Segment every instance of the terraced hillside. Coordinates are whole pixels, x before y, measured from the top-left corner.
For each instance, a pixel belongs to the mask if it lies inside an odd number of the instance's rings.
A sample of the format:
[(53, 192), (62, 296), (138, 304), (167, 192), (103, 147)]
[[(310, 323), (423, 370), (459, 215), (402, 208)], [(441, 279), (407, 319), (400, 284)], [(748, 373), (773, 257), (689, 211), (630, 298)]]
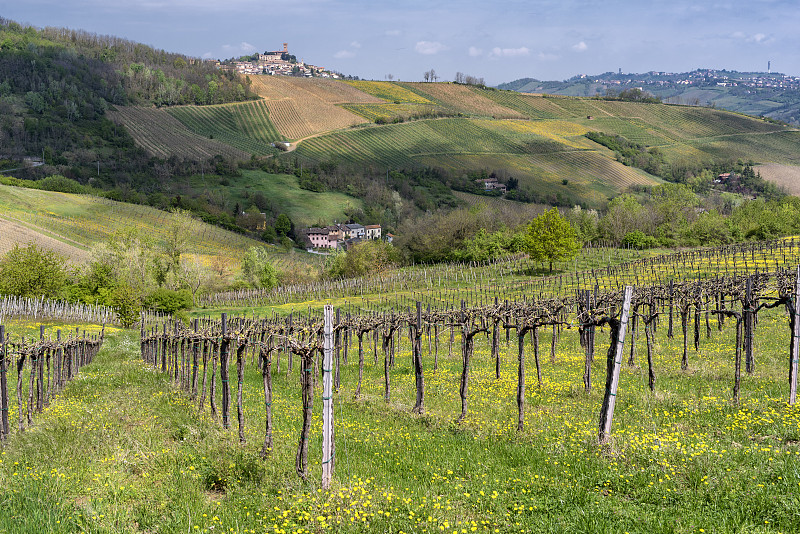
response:
[(181, 106), (168, 109), (169, 114), (181, 121), (189, 130), (205, 137), (216, 139), (250, 154), (261, 155), (275, 154), (276, 150), (271, 144), (285, 139), (277, 130), (270, 119), (268, 109), (263, 101), (209, 106)]
[[(156, 241), (165, 239), (172, 214), (145, 206), (117, 202), (98, 197), (45, 191), (0, 185), (0, 254), (6, 248), (10, 249), (14, 243), (25, 244), (31, 240), (40, 246), (63, 254), (76, 261), (85, 259), (91, 246), (106, 239), (117, 231), (134, 229)], [(202, 262), (211, 262), (213, 257), (218, 256), (225, 259), (232, 265), (238, 265), (244, 252), (251, 246), (264, 245), (262, 243), (196, 220), (188, 247)], [(279, 269), (305, 269), (318, 262), (317, 258), (303, 253), (288, 254), (274, 247), (272, 251), (274, 262)]]
[(293, 154), (279, 157), (297, 157), (311, 164), (332, 161), (391, 168), (431, 166), (459, 173), (486, 170), (516, 177), (522, 185), (553, 199), (553, 194), (598, 205), (632, 185), (656, 184), (659, 179), (615, 161), (614, 153), (584, 137), (589, 130), (620, 135), (633, 142), (660, 149), (667, 163), (704, 162), (744, 159), (763, 164), (781, 165), (781, 173), (766, 173), (784, 186), (800, 183), (800, 131), (740, 114), (705, 108), (529, 94), (448, 83), (420, 83), (313, 79), (273, 76), (253, 76), (252, 87), (262, 97), (261, 101), (226, 105), (177, 107), (167, 110), (123, 108), (111, 115), (129, 126), (138, 143), (160, 158), (173, 154), (204, 158), (215, 152), (243, 160), (252, 155), (276, 155), (270, 144), (277, 140), (299, 141)]
[(249, 154), (224, 142), (217, 141), (191, 131), (164, 109), (117, 106), (115, 110), (110, 110), (106, 112), (110, 120), (125, 127), (131, 135), (136, 143), (151, 155), (165, 159), (171, 156), (184, 157), (198, 159), (208, 159), (218, 154), (237, 159), (249, 158)]
[(348, 85), (330, 80), (302, 79), (279, 76), (251, 76), (253, 90), (265, 100), (272, 121), (280, 133), (289, 139), (299, 139), (320, 133), (349, 127), (367, 122), (367, 120), (336, 105), (346, 103), (378, 103), (382, 100), (355, 89)]

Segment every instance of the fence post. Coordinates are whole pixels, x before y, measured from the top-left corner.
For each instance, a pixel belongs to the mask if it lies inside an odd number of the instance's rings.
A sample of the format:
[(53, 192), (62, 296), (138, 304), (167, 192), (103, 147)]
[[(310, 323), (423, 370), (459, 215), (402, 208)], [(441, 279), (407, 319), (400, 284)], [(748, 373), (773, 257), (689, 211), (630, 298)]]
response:
[(609, 349), (608, 360), (608, 369), (605, 396), (601, 412), (599, 438), (600, 443), (605, 443), (610, 437), (619, 379), (620, 370), (624, 349), (624, 343), (629, 315), (633, 291), (633, 286), (625, 286), (622, 310), (615, 339), (612, 324), (612, 339), (616, 343)]
[(7, 386), (6, 342), (5, 335), (5, 327), (0, 324), (0, 408), (1, 412), (0, 427), (0, 439), (4, 440), (9, 432), (8, 410), (9, 406)]
[(330, 487), (333, 472), (335, 456), (333, 398), (333, 305), (324, 305), (324, 312), (323, 369), (323, 447), (322, 470), (322, 488), (326, 490)]
[(221, 313), (221, 324), (222, 336), (220, 344), (220, 379), (222, 391), (222, 414), (223, 428), (229, 428), (229, 408), (230, 398), (228, 361), (229, 357), (229, 349), (230, 341), (227, 336), (227, 313)]
[(796, 401), (798, 366), (798, 362), (800, 351), (800, 267), (798, 267), (796, 277), (795, 296), (793, 315), (793, 340), (790, 358), (790, 371), (789, 375), (790, 387), (790, 395), (789, 404), (794, 405)]

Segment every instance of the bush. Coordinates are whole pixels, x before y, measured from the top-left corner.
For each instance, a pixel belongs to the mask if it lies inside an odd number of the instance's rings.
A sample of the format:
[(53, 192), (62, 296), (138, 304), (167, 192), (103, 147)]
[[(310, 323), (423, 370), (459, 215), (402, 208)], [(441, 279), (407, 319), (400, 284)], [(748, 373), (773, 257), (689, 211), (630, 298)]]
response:
[(658, 240), (653, 236), (647, 235), (638, 230), (627, 233), (622, 240), (622, 245), (641, 250), (658, 247), (659, 243)]
[(172, 314), (178, 311), (191, 308), (192, 304), (192, 296), (190, 291), (186, 290), (181, 290), (175, 291), (164, 288), (159, 288), (146, 296), (143, 303), (144, 307), (157, 311)]
[(0, 259), (0, 293), (24, 297), (40, 297), (57, 298), (67, 282), (66, 259), (52, 251), (46, 251), (31, 243), (24, 247), (16, 246)]

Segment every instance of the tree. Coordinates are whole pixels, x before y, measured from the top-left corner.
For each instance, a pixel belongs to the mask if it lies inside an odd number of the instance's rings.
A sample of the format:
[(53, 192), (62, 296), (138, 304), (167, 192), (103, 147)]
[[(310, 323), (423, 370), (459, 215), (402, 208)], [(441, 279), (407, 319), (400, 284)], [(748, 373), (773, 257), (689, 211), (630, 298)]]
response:
[(267, 289), (274, 287), (277, 283), (277, 272), (270, 262), (269, 256), (267, 250), (263, 247), (250, 247), (246, 253), (242, 260), (242, 272), (247, 281), (253, 285), (260, 288)]
[(281, 213), (276, 219), (274, 227), (278, 235), (282, 237), (291, 235), (293, 228), (293, 224), (290, 218), (285, 214)]
[(57, 297), (67, 282), (66, 259), (52, 251), (44, 251), (30, 242), (26, 247), (15, 246), (0, 261), (0, 293), (24, 297), (43, 297), (52, 298)]
[(552, 208), (535, 218), (528, 226), (527, 233), (526, 251), (533, 261), (549, 261), (549, 272), (553, 272), (553, 261), (570, 259), (576, 255), (581, 246), (575, 230), (566, 219), (562, 217), (556, 208)]

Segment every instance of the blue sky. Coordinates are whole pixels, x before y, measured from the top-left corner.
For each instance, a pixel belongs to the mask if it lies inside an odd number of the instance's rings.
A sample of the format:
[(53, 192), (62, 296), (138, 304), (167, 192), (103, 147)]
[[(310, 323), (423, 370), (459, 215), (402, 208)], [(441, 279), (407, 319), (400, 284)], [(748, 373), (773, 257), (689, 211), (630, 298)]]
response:
[(253, 52), (278, 49), (287, 41), (291, 52), (310, 62), (363, 78), (421, 80), (424, 71), (434, 68), (442, 80), (452, 80), (457, 71), (483, 78), (492, 85), (524, 77), (546, 80), (565, 79), (577, 74), (594, 74), (621, 69), (625, 72), (685, 71), (697, 68), (721, 68), (744, 71), (764, 71), (771, 59), (773, 70), (800, 76), (800, 0), (639, 1), (623, 0), (482, 0), (374, 1), (357, 0), (109, 0), (0, 0), (0, 16), (36, 26), (62, 26), (122, 37), (168, 50), (201, 57), (226, 58)]

